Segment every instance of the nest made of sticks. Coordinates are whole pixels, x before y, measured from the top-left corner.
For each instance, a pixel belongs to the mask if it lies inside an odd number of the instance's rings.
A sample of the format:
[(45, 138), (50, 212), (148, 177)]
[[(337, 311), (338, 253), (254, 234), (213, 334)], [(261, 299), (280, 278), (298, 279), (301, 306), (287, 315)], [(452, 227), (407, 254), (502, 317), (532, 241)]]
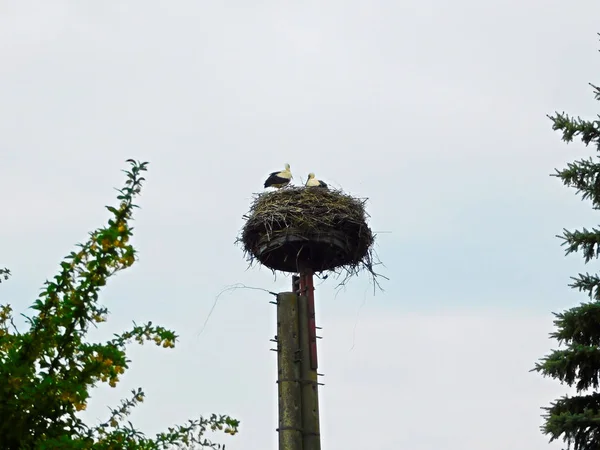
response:
[(308, 268), (316, 272), (331, 271), (339, 273), (346, 272), (347, 276), (354, 275), (365, 269), (375, 277), (373, 269), (375, 255), (373, 249), (374, 235), (367, 223), (368, 215), (365, 208), (366, 199), (359, 199), (337, 190), (314, 187), (288, 187), (276, 191), (256, 194), (248, 214), (243, 217), (246, 221), (238, 238), (250, 263), (257, 261), (275, 271), (299, 272), (301, 268)]

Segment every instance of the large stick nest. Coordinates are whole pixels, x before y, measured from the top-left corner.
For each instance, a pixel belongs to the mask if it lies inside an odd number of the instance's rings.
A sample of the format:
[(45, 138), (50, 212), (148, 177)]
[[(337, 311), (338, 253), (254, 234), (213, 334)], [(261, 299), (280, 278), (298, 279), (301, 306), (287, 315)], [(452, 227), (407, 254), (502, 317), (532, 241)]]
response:
[(237, 241), (242, 243), (243, 248), (250, 263), (257, 261), (274, 271), (297, 272), (303, 269), (310, 269), (315, 272), (330, 271), (338, 272), (345, 271), (349, 277), (365, 269), (375, 276), (373, 269), (373, 253), (374, 236), (367, 223), (368, 215), (365, 209), (366, 199), (358, 199), (339, 191), (313, 187), (289, 187), (279, 190), (255, 195), (249, 213), (243, 217), (246, 222)]

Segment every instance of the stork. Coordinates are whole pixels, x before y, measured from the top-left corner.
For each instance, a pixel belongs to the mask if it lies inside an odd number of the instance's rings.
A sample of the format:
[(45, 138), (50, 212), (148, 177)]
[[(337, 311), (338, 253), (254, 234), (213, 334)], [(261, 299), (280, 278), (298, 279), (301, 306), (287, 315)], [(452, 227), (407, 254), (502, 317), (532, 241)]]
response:
[(319, 187), (327, 189), (328, 185), (324, 182), (315, 178), (315, 174), (313, 173), (309, 173), (307, 181), (305, 185), (307, 187)]
[(272, 172), (266, 180), (264, 184), (264, 188), (273, 187), (279, 189), (284, 187), (288, 185), (292, 179), (292, 175), (290, 169), (290, 165), (286, 163), (283, 171)]

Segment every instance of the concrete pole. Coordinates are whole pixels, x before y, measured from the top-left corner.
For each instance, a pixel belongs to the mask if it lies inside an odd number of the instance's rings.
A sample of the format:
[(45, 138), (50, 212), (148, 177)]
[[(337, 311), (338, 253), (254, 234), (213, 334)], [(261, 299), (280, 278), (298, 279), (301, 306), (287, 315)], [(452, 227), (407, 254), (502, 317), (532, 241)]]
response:
[(302, 437), (301, 388), (300, 382), (301, 376), (299, 331), (298, 324), (298, 295), (292, 292), (278, 293), (277, 304), (278, 384), (279, 402), (279, 450), (303, 450)]

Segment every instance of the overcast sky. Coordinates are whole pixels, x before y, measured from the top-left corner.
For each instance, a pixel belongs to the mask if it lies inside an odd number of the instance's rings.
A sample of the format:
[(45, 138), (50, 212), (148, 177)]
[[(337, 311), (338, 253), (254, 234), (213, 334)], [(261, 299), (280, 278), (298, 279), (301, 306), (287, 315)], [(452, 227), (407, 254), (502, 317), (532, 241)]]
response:
[(0, 300), (24, 312), (65, 255), (109, 217), (103, 205), (114, 204), (127, 157), (151, 162), (135, 223), (140, 262), (111, 281), (102, 298), (113, 314), (93, 338), (106, 338), (136, 322), (152, 320), (182, 335), (176, 350), (131, 346), (132, 366), (117, 389), (100, 387), (85, 415), (91, 422), (101, 419), (131, 389), (142, 385), (148, 397), (131, 419), (143, 430), (152, 434), (200, 414), (227, 413), (243, 421), (239, 436), (217, 436), (231, 450), (277, 448), (276, 354), (269, 351), (276, 326), (271, 295), (244, 289), (222, 295), (203, 333), (199, 333), (218, 293), (235, 282), (276, 291), (290, 290), (290, 279), (263, 268), (248, 269), (241, 250), (233, 245), (254, 192), (260, 192), (265, 175), (289, 162), (298, 183), (311, 171), (329, 183), (368, 200), (372, 229), (380, 232), (376, 247), (389, 280), (374, 297), (367, 276), (355, 278), (336, 297), (335, 280), (328, 279), (317, 289), (317, 322), (323, 329), (319, 352), (324, 385), (320, 392), (323, 449), (430, 450), (527, 450), (560, 449), (539, 432), (541, 409), (567, 389), (528, 370), (555, 345), (546, 335), (553, 329), (551, 313), (586, 300), (568, 288), (569, 277), (587, 269), (576, 255), (565, 259), (555, 235), (565, 228), (597, 225), (597, 217), (550, 173), (573, 159), (593, 154), (579, 144), (563, 145), (545, 115), (557, 110), (592, 118), (599, 110), (587, 82), (600, 83), (599, 1), (582, 0), (574, 7), (557, 0), (509, 0), (501, 2), (455, 0), (256, 2), (251, 1), (0, 1), (0, 186), (3, 202), (0, 267), (9, 266), (15, 276), (0, 288)]

